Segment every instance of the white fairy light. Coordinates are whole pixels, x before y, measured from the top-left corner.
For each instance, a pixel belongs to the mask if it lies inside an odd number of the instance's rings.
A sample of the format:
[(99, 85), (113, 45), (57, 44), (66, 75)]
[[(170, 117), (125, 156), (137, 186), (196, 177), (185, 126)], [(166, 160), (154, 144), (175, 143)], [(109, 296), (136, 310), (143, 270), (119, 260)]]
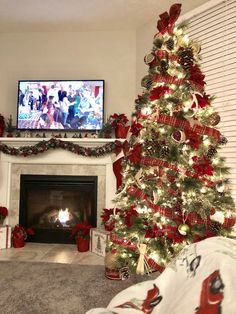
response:
[(204, 146), (209, 146), (210, 144), (210, 140), (209, 139), (205, 139), (203, 142)]
[(200, 192), (204, 194), (205, 192), (206, 194), (206, 190), (207, 191), (205, 187), (202, 187), (200, 190)]
[(187, 45), (189, 43), (189, 39), (188, 35), (184, 35), (183, 38), (183, 43), (184, 41)]

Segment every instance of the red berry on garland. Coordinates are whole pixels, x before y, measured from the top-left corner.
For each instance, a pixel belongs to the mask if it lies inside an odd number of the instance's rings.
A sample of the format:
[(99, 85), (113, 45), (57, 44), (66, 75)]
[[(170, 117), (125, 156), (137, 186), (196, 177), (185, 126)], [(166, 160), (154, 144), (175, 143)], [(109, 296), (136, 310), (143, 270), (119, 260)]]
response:
[(181, 143), (185, 142), (186, 138), (186, 136), (184, 132), (179, 130), (175, 130), (177, 131), (174, 131), (172, 135), (172, 139), (179, 143)]

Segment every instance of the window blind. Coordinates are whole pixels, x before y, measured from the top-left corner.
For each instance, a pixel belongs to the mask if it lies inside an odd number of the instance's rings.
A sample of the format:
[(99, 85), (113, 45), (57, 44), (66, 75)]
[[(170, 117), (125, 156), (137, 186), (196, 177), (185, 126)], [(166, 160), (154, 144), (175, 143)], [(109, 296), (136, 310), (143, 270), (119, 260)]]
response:
[(221, 117), (221, 121), (217, 126), (220, 132), (227, 137), (228, 141), (227, 146), (221, 146), (222, 148), (219, 152), (221, 156), (226, 157), (226, 166), (230, 167), (230, 174), (227, 176), (230, 180), (230, 185), (232, 196), (236, 203), (236, 0), (226, 0), (188, 19), (189, 26), (188, 26), (190, 38), (199, 41), (202, 48), (200, 53), (202, 58), (201, 68), (204, 75), (205, 73), (206, 93), (216, 97), (212, 104)]

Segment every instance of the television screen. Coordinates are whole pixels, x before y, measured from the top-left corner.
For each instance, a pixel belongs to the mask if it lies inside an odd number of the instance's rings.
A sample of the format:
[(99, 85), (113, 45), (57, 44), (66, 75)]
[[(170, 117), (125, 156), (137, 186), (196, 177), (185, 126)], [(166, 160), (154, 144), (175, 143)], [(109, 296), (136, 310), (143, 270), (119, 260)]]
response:
[(53, 129), (57, 130), (86, 131), (100, 130), (102, 128), (104, 116), (104, 80), (73, 80), (36, 81), (22, 80), (18, 82), (17, 126), (17, 130), (49, 130)]

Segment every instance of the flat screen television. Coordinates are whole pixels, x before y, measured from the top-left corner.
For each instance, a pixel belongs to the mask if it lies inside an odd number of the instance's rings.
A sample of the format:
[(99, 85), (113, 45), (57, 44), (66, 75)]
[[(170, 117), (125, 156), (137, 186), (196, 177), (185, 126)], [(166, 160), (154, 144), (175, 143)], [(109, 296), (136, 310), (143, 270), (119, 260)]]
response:
[(17, 130), (53, 130), (64, 131), (96, 131), (102, 128), (104, 121), (104, 80), (26, 80), (19, 80), (18, 85), (17, 116)]

